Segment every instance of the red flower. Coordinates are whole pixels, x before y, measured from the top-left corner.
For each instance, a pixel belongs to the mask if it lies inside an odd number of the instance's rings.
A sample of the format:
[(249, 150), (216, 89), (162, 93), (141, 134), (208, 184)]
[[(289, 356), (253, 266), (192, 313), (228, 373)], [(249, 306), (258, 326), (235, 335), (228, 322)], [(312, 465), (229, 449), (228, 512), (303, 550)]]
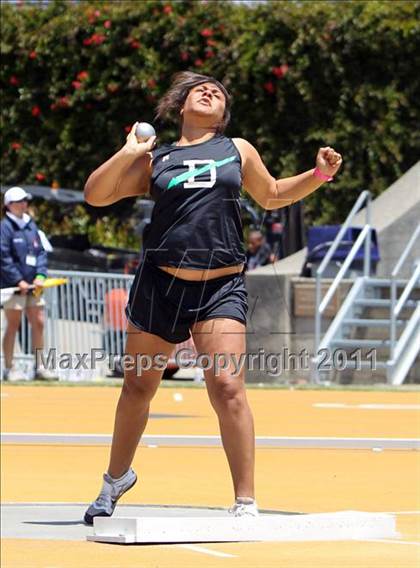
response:
[(110, 29), (112, 24), (111, 21), (112, 20), (107, 20), (104, 22), (104, 26), (106, 29)]
[(205, 56), (207, 58), (215, 57), (214, 56), (215, 54), (213, 50), (207, 50)]
[(124, 129), (127, 134), (131, 131), (132, 125), (128, 125), (124, 127)]
[(62, 97), (60, 97), (57, 102), (58, 106), (62, 108), (66, 108), (69, 107), (69, 101), (68, 97), (64, 96)]
[(163, 11), (165, 14), (169, 14), (172, 13), (173, 9), (172, 6), (169, 5), (165, 5), (163, 9)]
[(272, 73), (278, 78), (282, 78), (288, 71), (289, 67), (287, 64), (283, 64), (283, 65), (277, 67), (273, 67), (272, 69)]
[(147, 84), (150, 89), (151, 88), (155, 88), (157, 85), (156, 80), (152, 78), (147, 81)]
[(194, 65), (197, 67), (200, 67), (205, 63), (201, 60), (203, 59), (197, 59), (194, 61)]
[(209, 28), (205, 28), (201, 30), (200, 33), (203, 37), (209, 37), (213, 35), (213, 30), (212, 30)]
[(132, 41), (131, 39), (130, 45), (132, 49), (139, 49), (141, 47), (141, 43), (138, 41), (134, 39)]
[(101, 12), (99, 10), (95, 10), (94, 15), (94, 16), (98, 18), (101, 14)]
[(42, 181), (45, 180), (45, 175), (41, 172), (37, 172), (35, 176), (38, 181)]
[(87, 46), (92, 44), (99, 45), (103, 43), (105, 41), (106, 37), (105, 35), (95, 33), (90, 37), (83, 40), (83, 44)]
[(83, 81), (89, 78), (89, 73), (86, 71), (82, 71), (77, 74), (77, 80), (82, 81)]
[(94, 45), (99, 45), (103, 43), (104, 42), (106, 38), (105, 35), (101, 34), (93, 34), (91, 40), (92, 38), (92, 43), (96, 44)]
[(72, 85), (76, 90), (81, 88), (82, 87), (82, 83), (79, 81), (74, 81), (73, 80)]
[(187, 61), (189, 59), (189, 55), (188, 52), (183, 51), (180, 53), (180, 57), (182, 61)]
[(41, 110), (39, 106), (38, 105), (34, 105), (31, 110), (32, 116), (37, 117), (41, 114)]
[(9, 82), (10, 84), (15, 86), (19, 85), (19, 79), (14, 75), (12, 75), (9, 80)]
[(210, 46), (216, 46), (217, 44), (218, 43), (214, 40), (210, 39), (209, 38), (206, 42), (207, 45)]
[(269, 81), (265, 83), (264, 83), (263, 87), (268, 93), (272, 94), (275, 92), (275, 88), (274, 84), (270, 81)]
[(29, 58), (31, 59), (35, 59), (37, 56), (37, 54), (35, 50), (31, 51), (29, 54)]
[(62, 96), (64, 97), (61, 97), (56, 101), (50, 105), (51, 110), (55, 111), (58, 108), (65, 108), (69, 107), (69, 100), (67, 96)]
[(18, 142), (13, 142), (12, 141), (11, 146), (12, 149), (17, 151), (17, 150), (21, 149), (22, 145)]

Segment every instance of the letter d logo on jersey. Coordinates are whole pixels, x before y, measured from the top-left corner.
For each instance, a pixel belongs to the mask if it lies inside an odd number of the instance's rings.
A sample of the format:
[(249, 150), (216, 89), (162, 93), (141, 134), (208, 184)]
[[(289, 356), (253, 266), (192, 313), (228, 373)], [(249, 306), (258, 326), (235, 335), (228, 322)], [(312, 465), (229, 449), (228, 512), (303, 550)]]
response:
[[(184, 188), (211, 188), (215, 185), (216, 181), (216, 172), (215, 161), (211, 159), (207, 160), (196, 160), (184, 160), (182, 165), (188, 166), (189, 170), (190, 177), (188, 179), (183, 185)], [(204, 181), (196, 181), (195, 177), (198, 173), (202, 171), (202, 168), (197, 168), (198, 165), (203, 165), (207, 166), (205, 173), (209, 170), (210, 176), (210, 180)]]
[[(186, 188), (201, 188), (206, 187), (210, 188), (214, 186), (216, 182), (216, 169), (235, 160), (235, 156), (233, 156), (223, 160), (217, 161), (211, 159), (207, 160), (184, 160), (182, 164), (188, 166), (189, 170), (186, 172), (171, 179), (168, 185), (168, 189), (169, 189), (186, 181), (183, 186)], [(202, 181), (197, 180), (198, 176), (202, 175), (207, 172), (210, 172), (210, 180)], [(195, 168), (195, 166), (201, 164), (201, 166)]]

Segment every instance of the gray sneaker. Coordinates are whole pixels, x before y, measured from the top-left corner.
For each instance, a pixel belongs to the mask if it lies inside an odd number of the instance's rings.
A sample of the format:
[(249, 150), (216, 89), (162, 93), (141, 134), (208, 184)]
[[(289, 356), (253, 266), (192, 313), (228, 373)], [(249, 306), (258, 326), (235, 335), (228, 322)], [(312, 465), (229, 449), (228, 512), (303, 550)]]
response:
[(117, 479), (113, 479), (108, 473), (104, 473), (102, 490), (97, 498), (90, 506), (87, 510), (84, 516), (85, 524), (92, 525), (94, 517), (100, 516), (103, 517), (110, 517), (113, 513), (118, 500), (124, 493), (134, 486), (137, 480), (137, 474), (130, 468), (124, 475)]

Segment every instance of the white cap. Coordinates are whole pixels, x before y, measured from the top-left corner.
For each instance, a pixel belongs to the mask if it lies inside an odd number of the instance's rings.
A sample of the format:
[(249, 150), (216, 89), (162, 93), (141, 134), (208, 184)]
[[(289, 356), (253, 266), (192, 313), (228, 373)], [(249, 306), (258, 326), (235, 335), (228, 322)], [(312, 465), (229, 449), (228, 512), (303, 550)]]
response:
[(4, 205), (6, 206), (13, 202), (17, 202), (21, 201), (25, 199), (30, 199), (32, 198), (31, 194), (27, 193), (25, 190), (18, 186), (14, 186), (6, 191), (4, 195)]

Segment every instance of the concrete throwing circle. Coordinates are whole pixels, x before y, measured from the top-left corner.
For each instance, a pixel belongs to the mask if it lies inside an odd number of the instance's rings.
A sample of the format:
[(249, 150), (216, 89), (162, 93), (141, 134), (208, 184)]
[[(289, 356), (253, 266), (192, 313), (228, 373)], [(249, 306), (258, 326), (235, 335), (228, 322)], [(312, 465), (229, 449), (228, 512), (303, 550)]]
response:
[[(85, 525), (83, 521), (83, 515), (89, 504), (85, 503), (4, 503), (1, 508), (2, 538), (62, 540), (85, 541), (87, 536), (93, 534), (93, 527)], [(178, 506), (138, 505), (120, 505), (115, 508), (114, 517), (217, 517), (229, 515), (227, 509), (217, 508)], [(293, 515), (301, 513), (273, 511), (262, 511), (263, 514), (278, 514)]]

